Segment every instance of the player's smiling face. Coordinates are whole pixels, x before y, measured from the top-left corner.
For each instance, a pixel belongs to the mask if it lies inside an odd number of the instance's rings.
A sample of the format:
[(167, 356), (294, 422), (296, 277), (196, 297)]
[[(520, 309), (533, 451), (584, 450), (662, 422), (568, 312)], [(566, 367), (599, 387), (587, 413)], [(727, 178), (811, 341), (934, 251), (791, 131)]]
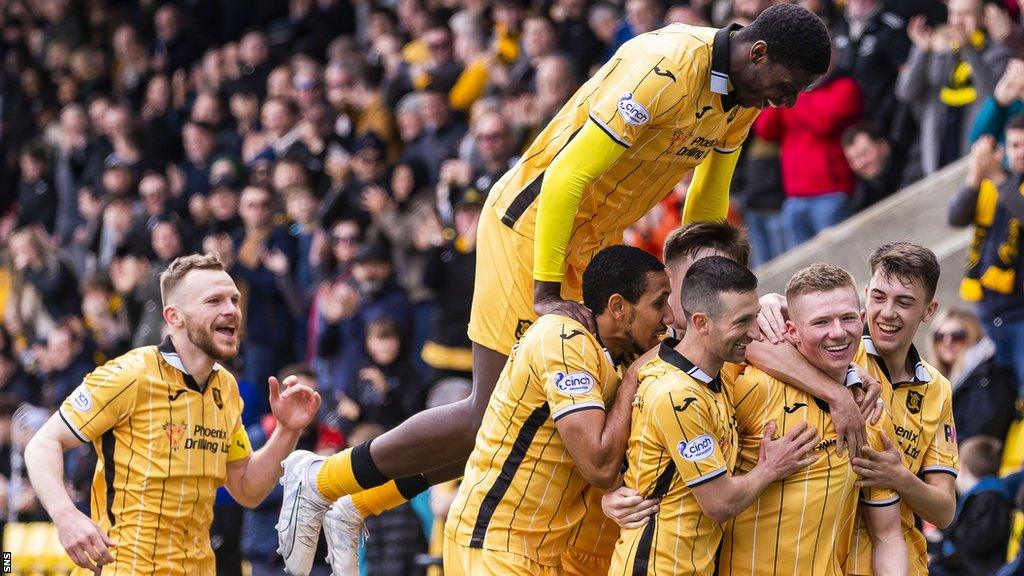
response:
[(239, 305), (240, 295), (232, 279), (226, 272), (213, 270), (196, 270), (189, 273), (179, 287), (177, 296), (183, 304), (178, 307), (182, 314), (189, 340), (212, 359), (220, 361), (227, 360), (237, 355), (240, 341), (239, 334), (241, 315)]
[(877, 350), (882, 354), (895, 354), (908, 349), (921, 323), (928, 321), (934, 314), (938, 304), (934, 301), (928, 299), (921, 281), (914, 279), (905, 279), (893, 274), (886, 274), (883, 269), (875, 271), (867, 287), (865, 306), (870, 335)]
[(713, 348), (716, 355), (727, 362), (738, 363), (744, 362), (747, 345), (759, 336), (759, 330), (756, 321), (760, 306), (756, 291), (746, 292), (725, 292), (718, 295), (722, 312), (719, 317), (711, 319), (708, 339), (709, 347)]
[(828, 374), (836, 376), (843, 374), (856, 353), (863, 328), (863, 321), (855, 289), (852, 285), (825, 291), (811, 292), (798, 295), (788, 300), (790, 319), (787, 323), (787, 329), (797, 344), (798, 350), (810, 363)]

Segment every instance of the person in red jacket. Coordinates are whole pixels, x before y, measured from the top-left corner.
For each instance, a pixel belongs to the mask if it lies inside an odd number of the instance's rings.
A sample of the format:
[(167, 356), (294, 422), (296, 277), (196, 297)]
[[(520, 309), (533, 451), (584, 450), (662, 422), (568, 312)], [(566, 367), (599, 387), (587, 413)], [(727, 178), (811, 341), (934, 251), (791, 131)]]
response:
[(844, 156), (841, 141), (842, 133), (859, 120), (863, 110), (863, 96), (854, 79), (835, 68), (838, 58), (832, 57), (832, 66), (818, 85), (800, 97), (793, 108), (770, 108), (763, 111), (752, 128), (763, 139), (779, 142), (783, 185), (786, 195), (782, 210), (782, 218), (786, 233), (785, 244), (787, 250), (808, 240), (823, 230), (843, 220), (848, 214), (848, 200), (855, 187), (855, 178)]

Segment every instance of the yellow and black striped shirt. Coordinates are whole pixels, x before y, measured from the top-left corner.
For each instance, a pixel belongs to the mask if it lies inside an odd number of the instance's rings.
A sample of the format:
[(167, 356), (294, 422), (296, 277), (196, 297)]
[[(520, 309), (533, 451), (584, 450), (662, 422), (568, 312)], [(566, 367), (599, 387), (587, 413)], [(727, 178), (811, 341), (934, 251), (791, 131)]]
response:
[[(754, 504), (726, 523), (718, 565), (720, 576), (742, 575), (843, 576), (850, 552), (858, 501), (865, 505), (878, 506), (895, 505), (899, 500), (898, 494), (889, 490), (855, 488), (856, 477), (847, 455), (836, 455), (837, 435), (826, 403), (803, 391), (782, 382), (752, 366), (727, 389), (734, 405), (739, 439), (739, 455), (736, 473), (748, 473), (757, 464), (764, 427), (771, 420), (777, 424), (776, 438), (783, 436), (802, 421), (817, 429), (822, 441), (813, 452), (820, 457), (815, 463), (780, 482), (773, 482)], [(881, 433), (890, 424), (886, 415), (878, 424), (867, 426), (869, 443), (876, 449), (883, 449)], [(852, 369), (847, 374), (847, 385), (859, 381)]]
[[(912, 381), (892, 383), (890, 371), (877, 351), (869, 334), (865, 332), (855, 362), (865, 368), (881, 384), (883, 400), (891, 416), (889, 435), (903, 453), (904, 463), (912, 473), (922, 476), (932, 473), (958, 474), (959, 465), (955, 426), (952, 410), (952, 393), (949, 381), (932, 366), (921, 359), (916, 347), (910, 346), (909, 361), (915, 366)], [(901, 519), (908, 550), (910, 576), (928, 575), (927, 543), (921, 531), (916, 527), (914, 514), (905, 501), (901, 506)], [(848, 565), (848, 575), (871, 576), (871, 542), (862, 518), (858, 516), (854, 542), (854, 555)]]
[[(252, 450), (241, 419), (242, 403), (235, 378), (226, 369), (216, 366), (205, 386), (199, 386), (185, 370), (168, 337), (160, 346), (139, 347), (94, 370), (60, 407), (60, 417), (81, 441), (94, 443), (98, 461), (92, 484), (91, 503), (92, 517), (116, 544), (112, 551), (116, 562), (103, 568), (106, 575), (164, 574), (198, 576), (215, 574), (215, 563), (209, 535), (216, 489), (225, 482), (228, 463), (246, 458)], [(74, 574), (92, 574), (80, 568)]]
[(518, 554), (544, 565), (557, 566), (572, 534), (585, 513), (587, 482), (577, 469), (557, 431), (555, 421), (568, 414), (584, 409), (604, 409), (616, 393), (620, 377), (618, 368), (593, 335), (577, 322), (561, 315), (545, 315), (529, 328), (512, 350), (489, 404), (461, 485), (446, 523), (446, 536), (463, 546)]
[(627, 465), (623, 483), (647, 498), (661, 497), (659, 511), (644, 527), (621, 531), (612, 560), (609, 576), (639, 576), (647, 574), (708, 575), (713, 574), (715, 558), (722, 536), (722, 526), (704, 514), (690, 488), (731, 473), (736, 460), (737, 447), (732, 406), (722, 389), (720, 378), (707, 375), (672, 347), (677, 341), (667, 340), (660, 346), (659, 355), (639, 370), (640, 383), (632, 414), (632, 428), (626, 455)]
[(485, 204), (502, 222), (528, 238), (534, 238), (537, 203), (545, 173), (550, 163), (587, 122), (594, 122), (612, 139), (627, 148), (611, 167), (585, 187), (573, 227), (565, 262), (580, 272), (601, 248), (621, 242), (623, 231), (638, 220), (667, 195), (678, 182), (714, 150), (730, 152), (741, 146), (759, 110), (737, 106), (729, 95), (728, 75), (730, 34), (735, 28), (714, 29), (673, 24), (627, 41), (605, 65), (577, 91), (522, 155), (520, 161), (493, 186)]

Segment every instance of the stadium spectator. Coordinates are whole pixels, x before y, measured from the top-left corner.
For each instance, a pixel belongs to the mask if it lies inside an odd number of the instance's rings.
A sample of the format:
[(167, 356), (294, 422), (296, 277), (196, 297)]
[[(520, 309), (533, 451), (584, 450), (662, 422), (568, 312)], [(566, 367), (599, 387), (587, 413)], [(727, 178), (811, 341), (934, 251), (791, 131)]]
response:
[(902, 149), (893, 146), (878, 126), (867, 123), (860, 123), (849, 128), (843, 133), (842, 144), (845, 157), (856, 179), (854, 190), (850, 203), (852, 211), (859, 211), (887, 197), (903, 186), (909, 183), (905, 175), (905, 164), (902, 160)]
[(906, 68), (901, 71), (896, 86), (896, 96), (909, 106), (920, 124), (920, 158), (924, 174), (929, 174), (965, 155), (969, 149), (968, 133), (986, 98), (993, 93), (999, 78), (1003, 73), (1009, 54), (1007, 50), (988, 36), (984, 26), (982, 0), (951, 0), (946, 26), (934, 30), (927, 25), (925, 16), (918, 16), (911, 20), (906, 32), (913, 43)]
[(864, 100), (855, 81), (838, 68), (839, 59), (833, 54), (832, 63), (822, 80), (813, 89), (802, 95), (792, 108), (773, 107), (763, 111), (754, 124), (754, 131), (763, 139), (779, 142), (782, 182), (786, 197), (780, 216), (785, 229), (786, 249), (791, 249), (844, 219), (849, 212), (849, 202), (854, 186), (854, 178), (841, 148), (841, 137), (844, 131), (859, 120), (864, 106)]
[(865, 120), (875, 122), (888, 131), (892, 126), (897, 113), (898, 102), (894, 93), (898, 74), (907, 57), (910, 46), (905, 30), (906, 24), (904, 19), (890, 11), (883, 0), (850, 0), (846, 5), (843, 18), (838, 19), (833, 30), (833, 44), (837, 52), (838, 69), (848, 70), (863, 92), (864, 101), (872, 103), (865, 112)]
[(747, 229), (751, 246), (750, 267), (756, 267), (762, 265), (786, 251), (786, 230), (781, 214), (786, 197), (783, 185), (778, 144), (760, 138), (752, 133), (742, 150), (745, 155), (738, 166), (731, 191), (733, 200), (740, 207), (744, 225)]
[(10, 237), (9, 246), (13, 267), (12, 288), (5, 317), (24, 324), (30, 338), (44, 336), (48, 331), (48, 326), (66, 316), (77, 314), (80, 310), (78, 282), (70, 267), (61, 257), (57, 249), (39, 228), (26, 228), (16, 232)]
[(485, 196), (476, 189), (467, 188), (452, 197), (454, 216), (454, 237), (440, 246), (433, 247), (426, 255), (423, 281), (425, 285), (439, 295), (435, 317), (431, 319), (430, 335), (422, 351), (423, 360), (432, 370), (431, 381), (436, 381), (444, 377), (459, 377), (471, 380), (471, 343), (464, 328), (468, 323), (473, 291), (473, 283), (476, 261), (476, 242), (479, 219)]
[(293, 277), (290, 263), (296, 261), (296, 249), (294, 239), (283, 226), (275, 226), (276, 200), (270, 190), (263, 186), (251, 185), (243, 190), (240, 200), (239, 211), (245, 229), (235, 232), (228, 243), (224, 243), (221, 253), (229, 266), (232, 275), (241, 283), (244, 291), (246, 315), (246, 345), (241, 349), (244, 365), (244, 379), (254, 382), (264, 382), (293, 358), (294, 318), (304, 313), (296, 300), (299, 296)]
[(1016, 413), (1017, 386), (1013, 372), (997, 364), (995, 343), (983, 332), (978, 317), (970, 311), (959, 308), (949, 308), (932, 325), (929, 349), (932, 364), (950, 381), (953, 391), (953, 410), (959, 444), (976, 435), (1005, 438)]
[(1017, 59), (1011, 59), (1008, 63), (1005, 71), (996, 86), (992, 95), (987, 98), (978, 114), (970, 134), (970, 140), (972, 144), (985, 135), (994, 136), (1001, 144), (1004, 139), (1006, 124), (1010, 118), (1024, 112), (1024, 61)]
[(40, 223), (50, 234), (54, 231), (57, 214), (57, 192), (49, 166), (46, 149), (37, 144), (26, 147), (20, 156), (21, 179), (18, 192), (18, 227), (25, 227)]
[(937, 576), (988, 576), (1005, 562), (1013, 501), (998, 476), (1002, 445), (998, 439), (987, 436), (976, 436), (960, 444), (961, 469), (956, 481), (958, 494), (957, 513), (952, 524), (943, 531), (943, 539), (938, 557), (929, 565), (929, 572)]
[(413, 141), (409, 142), (402, 156), (402, 160), (413, 165), (414, 169), (423, 171), (428, 181), (437, 182), (442, 164), (448, 159), (457, 157), (459, 144), (468, 131), (464, 121), (456, 117), (450, 107), (445, 92), (428, 90), (419, 93), (423, 130)]
[(365, 358), (358, 370), (345, 395), (358, 405), (359, 413), (357, 420), (342, 423), (342, 430), (351, 431), (356, 424), (375, 424), (381, 426), (385, 431), (395, 426), (422, 408), (422, 384), (419, 376), (409, 360), (409, 352), (403, 349), (403, 341), (396, 322), (387, 317), (371, 321), (365, 328)]
[(950, 225), (958, 227), (974, 226), (974, 238), (970, 246), (966, 274), (961, 283), (960, 294), (965, 301), (974, 302), (986, 334), (995, 342), (998, 363), (1013, 369), (1019, 388), (1024, 382), (1024, 295), (1020, 280), (1024, 271), (1018, 242), (1009, 237), (1019, 234), (1019, 222), (1024, 219), (1024, 197), (1019, 192), (1024, 166), (1024, 116), (1016, 116), (1009, 121), (1005, 129), (1006, 170), (1003, 166), (1004, 151), (991, 136), (983, 136), (972, 147), (968, 173), (963, 186), (951, 203), (948, 216)]

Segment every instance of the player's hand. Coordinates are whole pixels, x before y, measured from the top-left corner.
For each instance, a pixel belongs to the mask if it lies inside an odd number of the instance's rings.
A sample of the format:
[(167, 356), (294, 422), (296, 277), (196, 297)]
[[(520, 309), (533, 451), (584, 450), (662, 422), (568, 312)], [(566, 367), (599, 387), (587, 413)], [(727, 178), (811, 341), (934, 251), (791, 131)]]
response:
[(592, 333), (596, 333), (596, 323), (590, 310), (578, 302), (564, 300), (560, 298), (546, 298), (539, 300), (535, 300), (534, 309), (538, 316), (549, 314), (557, 314), (571, 318), (582, 324)]
[(848, 393), (840, 393), (833, 402), (829, 402), (829, 409), (837, 435), (836, 454), (842, 456), (849, 450), (852, 456), (859, 456), (859, 447), (863, 445), (865, 440), (865, 418), (861, 411), (861, 407), (855, 400), (854, 396)]
[(606, 516), (614, 521), (620, 528), (627, 529), (639, 528), (647, 524), (652, 516), (658, 512), (658, 499), (643, 499), (635, 490), (622, 486), (614, 490), (607, 491), (602, 498), (602, 509)]
[(876, 424), (879, 420), (884, 410), (884, 402), (881, 398), (881, 386), (879, 382), (860, 366), (856, 364), (852, 365), (862, 383), (861, 387), (853, 389), (853, 398), (860, 408), (861, 413), (864, 419), (867, 424)]
[(854, 472), (862, 478), (856, 482), (856, 487), (872, 487), (885, 488), (897, 491), (902, 479), (909, 473), (903, 462), (900, 450), (892, 441), (886, 431), (882, 436), (884, 451), (877, 451), (869, 446), (863, 446), (860, 457), (851, 460)]
[(758, 466), (767, 466), (774, 480), (781, 480), (806, 467), (818, 460), (819, 456), (810, 453), (820, 441), (816, 428), (808, 426), (806, 422), (800, 422), (786, 435), (778, 439), (773, 438), (776, 431), (776, 425), (774, 421), (770, 421), (765, 425), (760, 447)]
[(298, 377), (290, 376), (281, 383), (274, 377), (269, 377), (270, 404), (273, 415), (281, 427), (294, 432), (299, 432), (312, 422), (316, 415), (322, 399), (319, 394), (307, 386), (298, 384)]
[(101, 567), (114, 561), (109, 549), (115, 545), (89, 517), (75, 509), (66, 513), (54, 516), (54, 522), (57, 528), (59, 541), (69, 556), (77, 566), (90, 570), (96, 574), (100, 573)]
[(763, 335), (770, 343), (775, 344), (787, 341), (786, 318), (788, 314), (786, 298), (782, 295), (775, 293), (763, 295), (759, 300), (761, 307), (757, 319), (758, 325)]

